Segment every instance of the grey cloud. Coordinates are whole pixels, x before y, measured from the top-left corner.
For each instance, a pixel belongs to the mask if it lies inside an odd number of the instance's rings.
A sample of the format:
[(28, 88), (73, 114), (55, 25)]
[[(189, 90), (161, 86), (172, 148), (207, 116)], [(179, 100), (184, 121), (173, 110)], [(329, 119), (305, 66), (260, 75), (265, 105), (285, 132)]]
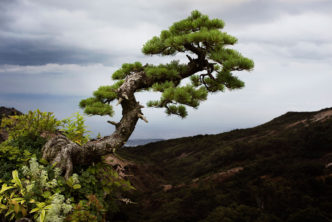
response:
[(239, 28), (262, 23), (270, 22), (275, 20), (286, 14), (299, 14), (307, 12), (324, 12), (328, 14), (332, 11), (332, 1), (313, 1), (315, 0), (307, 1), (277, 1), (255, 0), (250, 0), (233, 6), (229, 8), (224, 9), (223, 4), (216, 4), (213, 8), (209, 8), (210, 14), (211, 16), (218, 17), (224, 19), (226, 23), (232, 26), (235, 25)]
[[(196, 110), (190, 110), (188, 118), (181, 121), (175, 117), (168, 118), (163, 110), (143, 109), (150, 123), (139, 123), (132, 137), (140, 138), (188, 136), (193, 134), (216, 133), (229, 129), (253, 126), (266, 121), (289, 110), (317, 110), (331, 105), (331, 88), (328, 84), (332, 81), (331, 68), (331, 35), (329, 30), (331, 24), (332, 1), (312, 0), (236, 0), (153, 0), (125, 0), (121, 1), (101, 0), (97, 1), (85, 0), (0, 0), (0, 64), (12, 64), (13, 66), (0, 65), (0, 105), (14, 106), (23, 111), (40, 108), (46, 111), (54, 111), (59, 118), (67, 117), (78, 109), (77, 105), (82, 95), (89, 96), (98, 86), (110, 83), (110, 74), (124, 62), (138, 61), (156, 63), (169, 61), (170, 58), (154, 56), (145, 58), (140, 52), (140, 48), (144, 42), (178, 20), (187, 17), (192, 9), (197, 9), (213, 18), (222, 18), (226, 23), (226, 31), (239, 38), (239, 44), (235, 46), (244, 55), (255, 60), (255, 70), (250, 74), (244, 73), (239, 76), (246, 82), (246, 88), (236, 92), (213, 95)], [(102, 117), (90, 117), (87, 122), (95, 133), (109, 134), (112, 129)], [(90, 63), (101, 63), (100, 67)], [(140, 98), (143, 103), (148, 98)]]
[[(0, 64), (33, 65), (39, 65), (51, 63), (66, 64), (79, 64), (98, 63), (105, 62), (111, 59), (112, 56), (109, 54), (100, 53), (90, 50), (86, 50), (77, 48), (73, 48), (61, 46), (56, 46), (49, 43), (51, 40), (46, 39), (42, 40), (11, 39), (2, 37), (0, 37)], [(115, 57), (117, 55), (112, 55)]]
[[(241, 30), (253, 25), (274, 21), (284, 14), (301, 13), (308, 11), (325, 11), (332, 10), (332, 1), (303, 1), (299, 2), (281, 1), (247, 0), (236, 4), (229, 1), (215, 1), (211, 0), (203, 1), (174, 0), (168, 1), (149, 1), (145, 0), (135, 1), (131, 0), (119, 1), (108, 1), (104, 0), (96, 1), (80, 0), (64, 1), (54, 0), (16, 1), (3, 0), (0, 8), (3, 13), (0, 14), (0, 64), (38, 65), (50, 63), (69, 64), (103, 63), (109, 65), (120, 65), (121, 58), (140, 57), (140, 48), (135, 41), (139, 38), (140, 45), (154, 35), (158, 35), (160, 30), (166, 28), (175, 21), (184, 18), (194, 9), (198, 9), (212, 17), (217, 17), (225, 20), (229, 28)], [(244, 33), (240, 41), (262, 41), (248, 37)], [(137, 28), (148, 23), (151, 27)], [(147, 30), (152, 36), (146, 35)]]
[(5, 28), (9, 28), (6, 26), (9, 25), (12, 21), (13, 19), (10, 12), (11, 12), (12, 8), (17, 4), (17, 0), (1, 0), (0, 7), (0, 12), (1, 10), (0, 17), (0, 25), (1, 29)]
[[(125, 47), (124, 49), (113, 47), (110, 43), (117, 46), (121, 36), (120, 30), (114, 30), (114, 34), (117, 34), (117, 40), (105, 42), (108, 47), (103, 48), (100, 38), (106, 39), (108, 34), (110, 40), (113, 38), (112, 27), (116, 27), (123, 31), (131, 27), (126, 27), (129, 23), (124, 26), (121, 22), (126, 16), (120, 14), (123, 10), (117, 14), (109, 13), (107, 17), (98, 18), (101, 20), (94, 20), (94, 17), (99, 17), (99, 11), (91, 10), (90, 5), (81, 4), (81, 2), (67, 1), (28, 1), (14, 1), (4, 0), (0, 5), (0, 64), (36, 65), (52, 63), (65, 64), (86, 64), (93, 63), (116, 64), (113, 60), (130, 55), (134, 56), (139, 54), (140, 50), (129, 52)], [(133, 20), (131, 16), (131, 24), (136, 25), (135, 21), (142, 22), (138, 19)], [(104, 8), (99, 6), (101, 10), (113, 4), (106, 4)], [(116, 6), (112, 8), (111, 12), (117, 12)], [(127, 15), (133, 15), (130, 10)], [(86, 20), (80, 21), (81, 16)], [(55, 17), (47, 15), (47, 12)], [(103, 10), (104, 14), (106, 15), (106, 10)], [(105, 33), (101, 31), (108, 29)], [(77, 29), (77, 25), (82, 26)], [(98, 27), (94, 26), (98, 23)]]

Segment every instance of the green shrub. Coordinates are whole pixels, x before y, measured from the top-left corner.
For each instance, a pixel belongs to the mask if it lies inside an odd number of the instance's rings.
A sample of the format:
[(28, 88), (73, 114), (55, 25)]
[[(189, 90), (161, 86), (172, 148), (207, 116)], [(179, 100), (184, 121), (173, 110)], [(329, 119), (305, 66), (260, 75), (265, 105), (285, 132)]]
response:
[(17, 168), (18, 167), (23, 165), (32, 157), (32, 153), (27, 149), (21, 150), (23, 149), (19, 149), (19, 147), (14, 145), (10, 142), (6, 141), (0, 144), (0, 166), (1, 164), (0, 173), (0, 179), (3, 180), (10, 180), (11, 176), (11, 172)]
[[(121, 197), (120, 193), (133, 189), (129, 182), (121, 178), (109, 165), (98, 163), (85, 169), (81, 168), (75, 168), (81, 175), (75, 174), (66, 180), (60, 174), (60, 170), (50, 165), (44, 160), (40, 159), (42, 155), (41, 151), (49, 136), (60, 131), (70, 139), (75, 142), (81, 145), (87, 142), (89, 139), (83, 117), (78, 113), (66, 119), (60, 121), (56, 119), (52, 113), (41, 112), (37, 110), (24, 115), (4, 118), (1, 126), (7, 130), (9, 134), (9, 139), (0, 144), (0, 185), (2, 186), (0, 192), (0, 221), (12, 221), (24, 217), (33, 218), (37, 221), (105, 221), (106, 215), (117, 212), (119, 203), (128, 200)], [(37, 160), (40, 160), (44, 165), (40, 164)]]
[(72, 207), (70, 203), (70, 199), (65, 200), (65, 196), (61, 194), (62, 189), (58, 182), (58, 178), (60, 177), (60, 173), (59, 169), (50, 167), (45, 167), (37, 162), (35, 158), (31, 158), (29, 162), (29, 167), (25, 166), (21, 168), (21, 170), (23, 177), (19, 178), (19, 174), (17, 170), (12, 171), (12, 179), (10, 182), (2, 183), (2, 187), (0, 192), (1, 208), (0, 213), (4, 213), (5, 217), (10, 221), (24, 217), (33, 218), (41, 222), (45, 221), (63, 221), (66, 215), (71, 211)]
[(95, 165), (82, 172), (82, 175), (74, 174), (66, 181), (60, 174), (60, 170), (49, 165), (45, 166), (38, 163), (34, 157), (29, 160), (29, 166), (23, 166), (20, 171), (16, 170), (12, 172), (12, 181), (0, 181), (2, 185), (0, 192), (0, 215), (4, 216), (8, 222), (24, 217), (32, 218), (42, 222), (65, 221), (84, 221), (87, 217), (94, 221), (105, 221), (106, 213), (117, 212), (117, 203), (124, 200), (120, 197), (119, 193), (133, 188), (129, 183), (118, 176), (118, 174), (109, 167), (102, 164)]
[(54, 117), (53, 113), (47, 112), (42, 112), (38, 109), (35, 111), (29, 111), (26, 115), (12, 116), (3, 119), (1, 124), (1, 128), (3, 128), (8, 131), (9, 135), (8, 140), (14, 140), (22, 136), (28, 136), (33, 138), (38, 137), (43, 133), (53, 133), (61, 126), (61, 121), (59, 121)]
[(60, 129), (69, 139), (81, 145), (84, 144), (89, 141), (89, 135), (86, 134), (91, 131), (86, 130), (85, 121), (84, 122), (84, 117), (77, 112), (70, 117), (61, 121), (61, 125), (62, 129)]

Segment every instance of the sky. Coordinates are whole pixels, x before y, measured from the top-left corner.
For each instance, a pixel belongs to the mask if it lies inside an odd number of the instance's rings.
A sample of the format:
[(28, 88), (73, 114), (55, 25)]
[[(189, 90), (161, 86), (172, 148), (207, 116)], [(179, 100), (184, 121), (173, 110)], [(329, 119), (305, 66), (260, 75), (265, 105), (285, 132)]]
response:
[[(75, 112), (82, 112), (78, 106), (79, 101), (90, 96), (99, 86), (113, 84), (110, 75), (125, 63), (137, 61), (154, 64), (165, 63), (175, 59), (182, 59), (181, 55), (173, 57), (145, 56), (140, 52), (144, 43), (177, 21), (188, 17), (191, 11), (196, 9), (212, 18), (222, 19), (226, 25), (224, 31), (238, 38), (238, 43), (233, 47), (255, 62), (254, 71), (234, 73), (247, 84), (244, 89), (209, 95), (208, 100), (201, 103), (198, 110), (188, 108), (189, 114), (185, 119), (174, 116), (167, 116), (162, 109), (144, 108), (143, 112), (150, 123), (139, 121), (131, 139), (160, 138), (164, 139), (201, 134), (213, 134), (240, 128), (252, 127), (268, 121), (289, 111), (315, 111), (332, 106), (332, 30), (332, 0), (133, 0), (0, 0), (0, 1), (0, 106), (13, 107), (24, 112), (38, 108), (43, 111), (52, 112), (60, 119), (68, 117)], [(115, 127), (105, 122), (110, 118), (96, 116), (92, 117), (86, 116), (86, 123), (93, 136), (99, 133), (103, 135), (111, 134)], [(142, 105), (151, 99), (156, 99), (160, 95), (151, 92), (138, 94), (137, 98)], [(118, 120), (122, 117), (120, 107), (115, 107), (116, 115), (111, 119)]]

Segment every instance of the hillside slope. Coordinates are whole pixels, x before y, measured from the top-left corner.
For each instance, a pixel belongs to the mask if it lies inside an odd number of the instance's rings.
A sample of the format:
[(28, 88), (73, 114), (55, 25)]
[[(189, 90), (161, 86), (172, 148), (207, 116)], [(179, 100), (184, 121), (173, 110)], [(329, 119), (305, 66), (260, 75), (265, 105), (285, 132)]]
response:
[(234, 130), (230, 132), (214, 135), (201, 135), (158, 142), (138, 147), (121, 149), (118, 155), (131, 163), (126, 167), (128, 177), (137, 188), (136, 192), (130, 197), (136, 204), (129, 205), (122, 209), (115, 220), (120, 221), (237, 221), (249, 222), (254, 221), (287, 221), (291, 222), (302, 221), (331, 221), (332, 215), (332, 108), (315, 112), (289, 112), (265, 124), (249, 129)]
[[(22, 115), (22, 113), (14, 108), (6, 108), (8, 107), (1, 106), (0, 109), (0, 125), (1, 127), (2, 118), (3, 118), (15, 115)], [(8, 136), (7, 132), (4, 130), (0, 128), (0, 143), (6, 140)]]

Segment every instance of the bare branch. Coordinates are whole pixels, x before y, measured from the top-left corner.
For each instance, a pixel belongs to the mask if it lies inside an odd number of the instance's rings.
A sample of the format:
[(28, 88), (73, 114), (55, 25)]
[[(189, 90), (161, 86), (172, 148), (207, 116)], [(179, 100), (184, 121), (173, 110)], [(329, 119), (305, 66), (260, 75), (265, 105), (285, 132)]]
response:
[(139, 113), (137, 116), (141, 119), (147, 123), (148, 123), (148, 121), (145, 116)]
[(185, 56), (189, 59), (190, 62), (193, 62), (193, 59), (188, 55)]
[(118, 124), (117, 122), (108, 120), (107, 123), (111, 124), (115, 126), (118, 126), (119, 122)]
[(116, 105), (117, 106), (120, 104), (122, 104), (120, 103), (124, 100), (122, 99), (124, 98), (120, 97)]
[(125, 94), (121, 95), (127, 100), (129, 100), (128, 96)]

